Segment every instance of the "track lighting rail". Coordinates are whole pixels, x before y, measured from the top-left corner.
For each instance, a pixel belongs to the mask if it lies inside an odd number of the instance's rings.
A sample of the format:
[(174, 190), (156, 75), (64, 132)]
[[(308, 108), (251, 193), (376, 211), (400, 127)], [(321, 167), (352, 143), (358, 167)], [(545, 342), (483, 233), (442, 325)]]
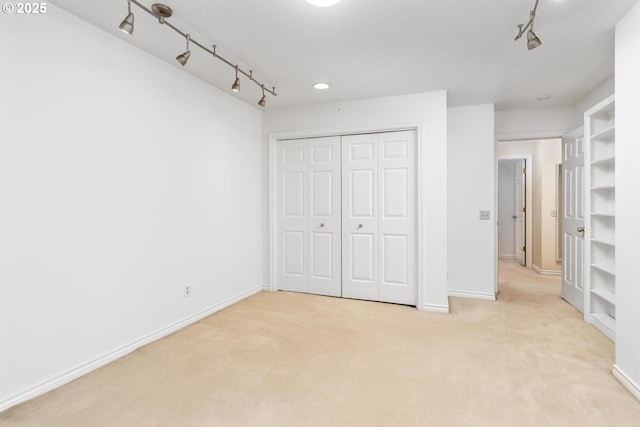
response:
[(136, 5), (141, 9), (160, 21), (160, 23), (168, 27), (186, 39), (188, 39), (190, 43), (197, 46), (219, 60), (231, 67), (239, 73), (247, 77), (251, 81), (263, 90), (263, 98), (265, 92), (269, 93), (274, 96), (277, 96), (276, 88), (269, 89), (262, 83), (253, 77), (253, 70), (245, 71), (235, 64), (223, 57), (219, 55), (216, 51), (217, 46), (213, 45), (212, 48), (206, 47), (195, 39), (191, 38), (189, 34), (184, 32), (166, 20), (163, 16), (159, 16), (143, 4), (136, 0), (130, 0), (130, 2)]

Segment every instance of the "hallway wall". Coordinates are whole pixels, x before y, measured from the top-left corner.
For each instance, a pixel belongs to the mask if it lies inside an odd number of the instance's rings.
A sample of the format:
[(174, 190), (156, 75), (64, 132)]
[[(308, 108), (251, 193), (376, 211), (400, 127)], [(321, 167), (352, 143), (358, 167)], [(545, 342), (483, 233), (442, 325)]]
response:
[(638, 243), (640, 239), (640, 228), (637, 223), (640, 206), (637, 184), (640, 180), (640, 169), (637, 162), (640, 157), (640, 120), (638, 120), (638, 101), (640, 97), (640, 86), (637, 79), (640, 74), (640, 2), (627, 15), (616, 27), (616, 150), (616, 280), (616, 363), (615, 372), (621, 374), (627, 388), (640, 400), (640, 340), (638, 336), (640, 321), (640, 270), (638, 263)]

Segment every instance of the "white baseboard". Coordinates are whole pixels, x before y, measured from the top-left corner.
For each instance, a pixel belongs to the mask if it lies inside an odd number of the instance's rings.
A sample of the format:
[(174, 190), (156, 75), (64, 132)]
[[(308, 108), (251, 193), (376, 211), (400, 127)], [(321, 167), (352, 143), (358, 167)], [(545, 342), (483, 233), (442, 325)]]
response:
[(613, 365), (612, 374), (631, 395), (639, 401), (640, 401), (640, 387), (622, 371), (620, 369), (617, 365)]
[(437, 313), (444, 313), (448, 314), (449, 312), (449, 307), (447, 306), (425, 304), (424, 304), (418, 309), (425, 311)]
[(497, 256), (501, 259), (515, 259), (515, 255), (499, 255)]
[(143, 346), (165, 337), (227, 307), (262, 291), (262, 286), (258, 286), (221, 302), (204, 310), (172, 324), (93, 360), (81, 365), (62, 374), (10, 397), (0, 402), (0, 413), (16, 405), (39, 396), (74, 380), (114, 361), (130, 353)]
[(496, 301), (496, 295), (493, 293), (482, 293), (462, 291), (450, 290), (448, 292), (449, 297), (453, 297), (468, 298), (492, 301)]
[(561, 271), (551, 270), (544, 270), (540, 269), (537, 265), (533, 264), (532, 267), (533, 270), (542, 275), (546, 275), (561, 276)]

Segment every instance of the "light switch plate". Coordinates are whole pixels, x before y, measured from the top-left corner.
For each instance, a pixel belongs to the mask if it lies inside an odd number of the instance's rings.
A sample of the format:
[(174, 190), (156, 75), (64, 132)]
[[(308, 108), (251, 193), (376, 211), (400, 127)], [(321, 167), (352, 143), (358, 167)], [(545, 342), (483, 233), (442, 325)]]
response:
[(486, 210), (482, 210), (480, 211), (479, 212), (479, 219), (482, 220), (490, 220), (490, 211)]

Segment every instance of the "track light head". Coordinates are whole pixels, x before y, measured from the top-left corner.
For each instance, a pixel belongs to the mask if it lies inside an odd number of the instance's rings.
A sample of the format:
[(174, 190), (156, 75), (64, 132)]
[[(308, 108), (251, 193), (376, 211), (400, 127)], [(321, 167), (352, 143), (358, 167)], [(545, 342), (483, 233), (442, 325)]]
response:
[(236, 93), (240, 91), (240, 80), (237, 76), (232, 86), (231, 90)]
[(128, 13), (124, 20), (123, 20), (119, 26), (120, 29), (124, 32), (131, 35), (133, 33), (134, 29), (134, 16), (131, 9), (131, 0), (128, 0), (127, 5), (128, 3)]
[(261, 85), (262, 93), (262, 98), (259, 100), (258, 105), (261, 107), (265, 107), (266, 103), (266, 96), (265, 91), (264, 84)]
[(532, 30), (529, 30), (527, 34), (527, 44), (528, 50), (531, 50), (536, 48), (542, 44), (541, 40), (540, 40)]
[(133, 13), (129, 13), (119, 26), (120, 29), (124, 32), (131, 35), (133, 33), (134, 29), (134, 15)]
[(186, 65), (191, 55), (190, 48), (189, 50), (190, 35), (186, 33), (186, 51), (176, 57), (176, 59), (182, 66)]
[(185, 66), (187, 63), (191, 55), (191, 51), (187, 51), (177, 56), (176, 59), (182, 66)]
[(240, 80), (238, 76), (238, 65), (235, 65), (235, 79), (233, 84), (231, 90), (236, 93), (240, 91)]

